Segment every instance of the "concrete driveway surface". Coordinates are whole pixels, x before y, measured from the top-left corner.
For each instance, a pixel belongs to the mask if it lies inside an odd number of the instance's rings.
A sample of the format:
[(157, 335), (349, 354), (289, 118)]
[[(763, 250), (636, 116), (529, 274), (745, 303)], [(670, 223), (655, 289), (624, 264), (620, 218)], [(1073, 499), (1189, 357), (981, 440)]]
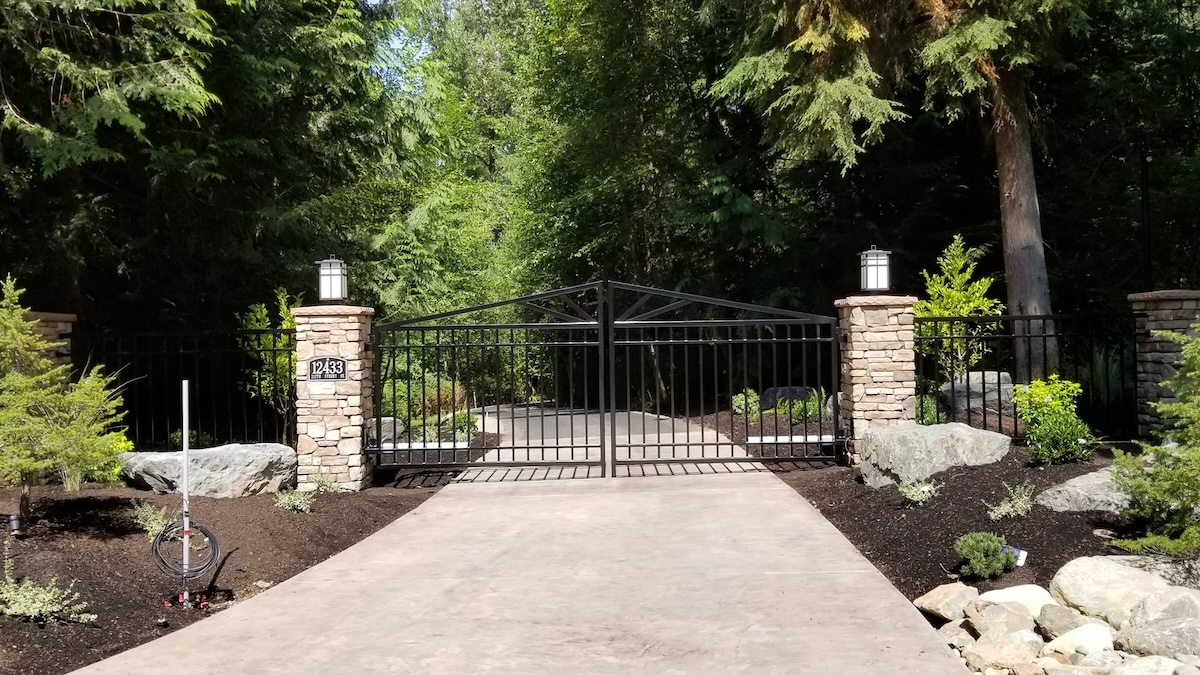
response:
[(741, 673), (962, 675), (968, 673), (913, 606), (799, 495), (769, 473), (452, 484), (421, 506), (350, 549), (253, 598), (184, 629), (79, 671), (91, 675), (208, 674), (547, 673)]

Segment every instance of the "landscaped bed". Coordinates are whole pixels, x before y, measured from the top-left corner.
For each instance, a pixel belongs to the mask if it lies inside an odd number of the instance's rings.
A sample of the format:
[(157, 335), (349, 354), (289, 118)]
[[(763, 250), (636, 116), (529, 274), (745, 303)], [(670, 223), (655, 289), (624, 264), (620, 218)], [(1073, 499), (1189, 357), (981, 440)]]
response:
[[(34, 488), (34, 520), (25, 539), (11, 542), (17, 576), (28, 575), (43, 583), (56, 575), (63, 586), (75, 578), (75, 589), (97, 617), (93, 624), (50, 624), (43, 626), (0, 616), (0, 673), (7, 675), (50, 675), (67, 672), (133, 647), (203, 618), (203, 611), (164, 607), (163, 601), (178, 592), (178, 583), (161, 574), (151, 559), (149, 540), (133, 519), (133, 500), (144, 500), (172, 511), (179, 506), (180, 495), (158, 495), (126, 488), (92, 488), (69, 494), (58, 487)], [(354, 544), (422, 503), (437, 491), (438, 477), (405, 480), (416, 489), (373, 488), (357, 494), (324, 494), (317, 497), (310, 513), (291, 513), (276, 507), (272, 495), (227, 499), (192, 498), (193, 519), (209, 528), (221, 542), (222, 560), (210, 587), (207, 576), (199, 589), (215, 607), (254, 595), (268, 585), (278, 583)], [(0, 512), (15, 512), (18, 490), (0, 490)], [(164, 617), (170, 625), (161, 629), (155, 622)]]

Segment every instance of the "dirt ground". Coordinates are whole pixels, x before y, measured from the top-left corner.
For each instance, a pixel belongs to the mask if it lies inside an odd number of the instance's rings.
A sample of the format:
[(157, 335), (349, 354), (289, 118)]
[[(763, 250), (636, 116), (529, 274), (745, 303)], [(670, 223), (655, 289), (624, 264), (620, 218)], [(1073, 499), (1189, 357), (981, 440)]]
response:
[[(76, 579), (75, 589), (98, 617), (93, 625), (55, 624), (41, 626), (0, 616), (0, 673), (7, 675), (53, 675), (68, 672), (202, 619), (204, 611), (164, 606), (164, 600), (178, 593), (179, 584), (161, 573), (151, 559), (149, 541), (133, 520), (132, 501), (139, 498), (175, 511), (181, 501), (178, 495), (157, 495), (128, 488), (85, 487), (81, 492), (67, 493), (58, 487), (35, 488), (34, 521), (25, 538), (12, 543), (17, 578), (26, 575), (42, 583), (56, 576), (63, 585)], [(234, 499), (193, 498), (191, 507), (194, 520), (210, 529), (220, 542), (222, 558), (214, 574), (196, 584), (214, 607), (261, 592), (259, 585), (279, 583), (359, 541), (421, 504), (439, 489), (441, 479), (408, 478), (398, 483), (412, 488), (376, 487), (358, 494), (328, 494), (318, 496), (311, 513), (288, 513), (274, 506), (271, 495)], [(15, 490), (0, 490), (0, 513), (13, 513), (17, 497)], [(156, 625), (165, 618), (167, 627)]]

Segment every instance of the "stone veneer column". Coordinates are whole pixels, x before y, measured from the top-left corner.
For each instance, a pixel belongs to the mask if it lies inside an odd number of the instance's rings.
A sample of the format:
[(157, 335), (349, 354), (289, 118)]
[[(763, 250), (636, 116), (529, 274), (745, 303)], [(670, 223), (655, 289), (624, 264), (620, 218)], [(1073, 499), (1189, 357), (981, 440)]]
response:
[(1181, 355), (1181, 345), (1153, 335), (1153, 331), (1173, 331), (1196, 335), (1191, 326), (1196, 322), (1200, 305), (1200, 291), (1188, 290), (1166, 290), (1128, 295), (1133, 311), (1140, 314), (1136, 321), (1138, 334), (1136, 348), (1138, 424), (1139, 436), (1147, 438), (1164, 426), (1164, 422), (1150, 404), (1161, 402), (1173, 402), (1177, 400), (1171, 392), (1160, 384), (1175, 375), (1177, 363)]
[[(314, 306), (293, 309), (296, 322), (296, 385), (298, 477), (297, 490), (308, 491), (316, 489), (315, 477), (324, 473), (343, 490), (358, 491), (371, 484), (371, 467), (365, 452), (363, 433), (364, 421), (370, 418), (373, 401), (373, 358), (367, 345), (374, 309), (354, 306)], [(346, 359), (347, 379), (338, 381), (308, 381), (309, 360), (326, 355)]]
[(914, 399), (916, 392), (916, 372), (913, 307), (917, 298), (910, 296), (855, 296), (836, 301), (841, 333), (841, 415), (850, 422), (850, 461), (857, 464), (857, 447), (868, 428), (891, 425), (913, 420)]
[(49, 354), (50, 360), (56, 365), (71, 365), (71, 336), (74, 324), (77, 320), (77, 316), (72, 314), (30, 311), (26, 313), (25, 318), (29, 320), (37, 321), (37, 331), (48, 340), (59, 343), (59, 347)]

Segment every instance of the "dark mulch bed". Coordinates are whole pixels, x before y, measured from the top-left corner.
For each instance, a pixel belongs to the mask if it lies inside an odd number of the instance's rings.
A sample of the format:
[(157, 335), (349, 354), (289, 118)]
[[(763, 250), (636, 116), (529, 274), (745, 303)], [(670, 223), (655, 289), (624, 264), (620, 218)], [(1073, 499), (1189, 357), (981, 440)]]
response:
[[(178, 591), (178, 585), (160, 572), (150, 558), (148, 539), (133, 523), (131, 500), (140, 499), (174, 510), (179, 504), (179, 495), (157, 495), (126, 488), (89, 488), (69, 494), (56, 487), (35, 488), (35, 520), (24, 540), (12, 542), (17, 573), (43, 582), (55, 575), (64, 583), (76, 578), (75, 588), (99, 619), (92, 625), (35, 625), (0, 616), (0, 674), (29, 675), (64, 673), (135, 646), (205, 617), (199, 610), (165, 609), (162, 600)], [(396, 481), (416, 489), (400, 490), (378, 487), (357, 494), (319, 495), (310, 514), (293, 514), (275, 507), (270, 495), (227, 500), (192, 498), (193, 518), (213, 531), (221, 543), (223, 560), (207, 592), (213, 603), (246, 598), (260, 591), (255, 581), (278, 583), (365, 538), (428, 499), (447, 478), (445, 474), (419, 474)], [(13, 513), (17, 499), (16, 490), (0, 490), (0, 513)], [(165, 630), (154, 625), (160, 616), (170, 621)]]
[(762, 414), (759, 420), (747, 422), (746, 418), (726, 410), (704, 416), (702, 420), (703, 426), (715, 429), (736, 444), (744, 447), (751, 456), (767, 458), (778, 457), (794, 458), (819, 455), (830, 452), (830, 447), (818, 444), (746, 444), (749, 437), (815, 437), (835, 435), (833, 423), (829, 420), (805, 422), (769, 412)]
[(1026, 465), (1024, 448), (1015, 446), (1008, 456), (994, 464), (977, 467), (956, 467), (933, 477), (944, 485), (938, 497), (922, 507), (907, 507), (895, 486), (873, 489), (857, 481), (857, 469), (842, 467), (802, 470), (794, 465), (778, 468), (777, 475), (813, 504), (910, 600), (947, 581), (958, 562), (953, 546), (956, 538), (970, 531), (989, 531), (1006, 538), (1007, 542), (1030, 552), (1027, 563), (993, 581), (968, 581), (982, 590), (1032, 583), (1045, 587), (1061, 566), (1075, 557), (1106, 554), (1106, 542), (1092, 532), (1098, 528), (1117, 528), (1122, 525), (1107, 513), (1058, 513), (1035, 504), (1029, 516), (989, 521), (984, 500), (994, 505), (1008, 495), (1003, 484), (1015, 486), (1025, 481), (1033, 482), (1038, 492), (1082, 474), (1110, 465), (1111, 453), (1102, 450), (1090, 462), (1039, 469)]

